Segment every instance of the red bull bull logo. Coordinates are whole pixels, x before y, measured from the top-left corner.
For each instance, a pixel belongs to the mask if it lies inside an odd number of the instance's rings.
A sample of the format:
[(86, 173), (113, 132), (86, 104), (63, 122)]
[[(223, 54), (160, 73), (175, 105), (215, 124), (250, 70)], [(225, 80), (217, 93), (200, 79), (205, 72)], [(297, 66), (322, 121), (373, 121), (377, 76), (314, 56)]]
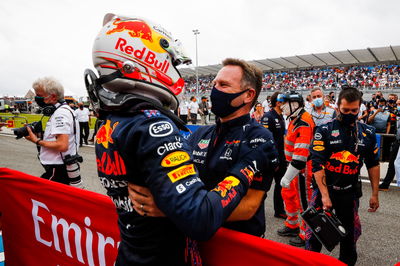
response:
[(226, 197), (228, 191), (229, 191), (234, 187), (238, 185), (239, 185), (240, 181), (236, 178), (232, 176), (228, 176), (230, 177), (227, 177), (222, 181), (219, 183), (217, 188), (213, 189), (213, 191), (215, 191), (219, 193), (223, 198)]
[[(351, 152), (347, 151), (340, 151), (342, 152), (337, 152), (332, 154), (330, 158), (339, 161), (340, 163), (336, 166), (331, 163), (331, 161), (328, 161), (325, 166), (326, 170), (333, 172), (349, 175), (353, 175), (358, 174), (359, 166), (359, 155), (357, 156), (353, 155)], [(356, 163), (357, 165), (353, 168), (348, 164), (351, 163)]]
[(118, 18), (112, 23), (115, 27), (107, 32), (107, 34), (112, 34), (118, 32), (127, 31), (127, 32), (130, 36), (135, 38), (139, 38), (153, 42), (152, 35), (152, 31), (150, 27), (145, 23), (142, 21), (138, 20), (120, 21), (122, 20)]
[(96, 143), (98, 144), (102, 144), (104, 148), (108, 149), (108, 147), (109, 143), (113, 144), (114, 143), (112, 138), (111, 136), (116, 127), (119, 123), (119, 122), (114, 123), (111, 128), (111, 121), (109, 120), (107, 120), (105, 124), (99, 129), (96, 135)]
[(345, 163), (345, 164), (353, 162), (359, 164), (359, 155), (357, 156), (353, 155), (351, 152), (347, 151), (340, 151), (342, 152), (337, 152), (332, 154), (330, 158), (330, 159), (334, 159), (340, 161), (341, 163)]

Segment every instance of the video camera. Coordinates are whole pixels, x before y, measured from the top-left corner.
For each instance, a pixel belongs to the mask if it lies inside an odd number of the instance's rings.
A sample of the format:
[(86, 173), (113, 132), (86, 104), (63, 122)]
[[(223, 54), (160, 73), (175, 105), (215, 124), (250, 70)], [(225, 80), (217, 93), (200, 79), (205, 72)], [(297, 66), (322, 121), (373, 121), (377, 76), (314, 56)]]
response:
[(16, 134), (16, 139), (20, 139), (21, 138), (29, 135), (29, 133), (27, 127), (30, 127), (33, 133), (41, 133), (43, 130), (41, 121), (36, 121), (38, 122), (33, 122), (29, 124), (26, 125), (26, 126), (14, 129), (13, 130), (15, 136)]

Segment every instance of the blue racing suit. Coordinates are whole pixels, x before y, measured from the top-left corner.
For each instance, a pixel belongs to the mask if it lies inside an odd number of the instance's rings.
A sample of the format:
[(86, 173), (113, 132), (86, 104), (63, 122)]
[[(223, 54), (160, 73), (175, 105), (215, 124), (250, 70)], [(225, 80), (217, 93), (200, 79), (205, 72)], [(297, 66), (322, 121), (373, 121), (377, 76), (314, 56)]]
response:
[[(268, 147), (258, 155), (263, 159), (258, 162), (257, 167), (263, 167), (264, 170), (255, 175), (250, 188), (267, 192), (269, 189), (273, 178), (273, 174), (278, 165), (278, 156), (271, 132), (264, 128), (247, 114), (232, 120), (222, 123), (218, 121), (216, 125), (207, 126), (201, 127), (192, 134), (189, 139), (189, 143), (192, 150), (193, 160), (197, 167), (199, 175), (209, 191), (226, 177), (232, 167), (233, 167), (252, 150), (257, 149), (262, 145)], [(264, 233), (266, 224), (265, 217), (264, 202), (263, 200), (254, 216), (248, 220), (231, 222), (225, 222), (224, 227), (261, 237)]]
[[(207, 191), (190, 156), (190, 149), (185, 139), (181, 136), (175, 123), (167, 116), (156, 110), (139, 110), (132, 114), (108, 114), (96, 136), (96, 157), (98, 173), (103, 186), (107, 189), (107, 193), (115, 204), (119, 217), (119, 226), (121, 234), (121, 240), (116, 265), (183, 265), (185, 261), (185, 251), (185, 236), (198, 240), (207, 240), (213, 235), (235, 208), (246, 193), (254, 175), (257, 174), (256, 165), (258, 161), (264, 161), (263, 151), (268, 143), (247, 150), (239, 162), (225, 172), (226, 176), (219, 181), (211, 191)], [(167, 217), (157, 218), (140, 216), (133, 208), (129, 199), (127, 187), (128, 182), (149, 188), (159, 209), (163, 211)], [(263, 170), (263, 165), (257, 165), (258, 169)]]

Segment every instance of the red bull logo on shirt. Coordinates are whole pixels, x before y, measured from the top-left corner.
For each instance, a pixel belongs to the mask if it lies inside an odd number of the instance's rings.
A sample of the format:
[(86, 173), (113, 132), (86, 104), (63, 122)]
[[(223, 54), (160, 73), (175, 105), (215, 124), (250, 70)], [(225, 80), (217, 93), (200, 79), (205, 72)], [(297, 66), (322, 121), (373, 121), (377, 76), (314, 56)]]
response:
[[(359, 166), (359, 155), (357, 156), (348, 151), (340, 151), (342, 152), (337, 152), (332, 154), (330, 158), (339, 161), (340, 163), (339, 165), (335, 166), (331, 164), (331, 161), (328, 161), (325, 166), (325, 169), (329, 171), (348, 175), (353, 175), (358, 174)], [(353, 168), (348, 164), (351, 163), (356, 163), (357, 165)]]
[(359, 162), (359, 155), (357, 156), (353, 155), (351, 152), (347, 151), (344, 150), (344, 151), (333, 153), (330, 158), (330, 159), (334, 159), (339, 161), (342, 163), (349, 163), (353, 162), (358, 164)]
[(96, 135), (96, 143), (98, 144), (102, 144), (104, 148), (108, 149), (108, 147), (109, 143), (113, 144), (114, 142), (111, 136), (113, 132), (119, 123), (119, 122), (114, 123), (111, 127), (111, 121), (109, 120), (107, 120), (105, 124), (99, 129)]
[(234, 187), (238, 185), (239, 185), (240, 182), (236, 177), (232, 176), (228, 176), (222, 181), (218, 184), (218, 187), (212, 190), (218, 192), (221, 196), (222, 197), (226, 197), (228, 191), (229, 191)]

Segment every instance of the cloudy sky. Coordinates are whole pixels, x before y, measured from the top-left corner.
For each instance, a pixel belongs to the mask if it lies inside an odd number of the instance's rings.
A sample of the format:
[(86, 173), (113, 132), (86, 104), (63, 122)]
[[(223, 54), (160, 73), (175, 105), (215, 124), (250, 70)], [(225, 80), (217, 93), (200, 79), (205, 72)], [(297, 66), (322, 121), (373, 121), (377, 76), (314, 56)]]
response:
[(199, 65), (217, 64), (226, 57), (234, 57), (248, 60), (352, 49), (400, 45), (399, 22), (400, 1), (352, 0), (230, 0), (167, 1), (151, 0), (144, 1), (132, 0), (86, 0), (82, 1), (64, 0), (0, 0), (0, 95), (16, 96), (25, 94), (35, 79), (44, 76), (53, 76), (60, 80), (66, 89), (67, 93), (79, 96), (86, 95), (83, 79), (84, 68), (92, 68), (91, 52), (93, 41), (101, 27), (104, 14), (111, 12), (117, 14), (146, 17), (160, 24), (172, 33), (174, 37), (180, 39), (189, 55), (195, 60), (195, 39), (192, 29), (200, 29), (198, 39)]

